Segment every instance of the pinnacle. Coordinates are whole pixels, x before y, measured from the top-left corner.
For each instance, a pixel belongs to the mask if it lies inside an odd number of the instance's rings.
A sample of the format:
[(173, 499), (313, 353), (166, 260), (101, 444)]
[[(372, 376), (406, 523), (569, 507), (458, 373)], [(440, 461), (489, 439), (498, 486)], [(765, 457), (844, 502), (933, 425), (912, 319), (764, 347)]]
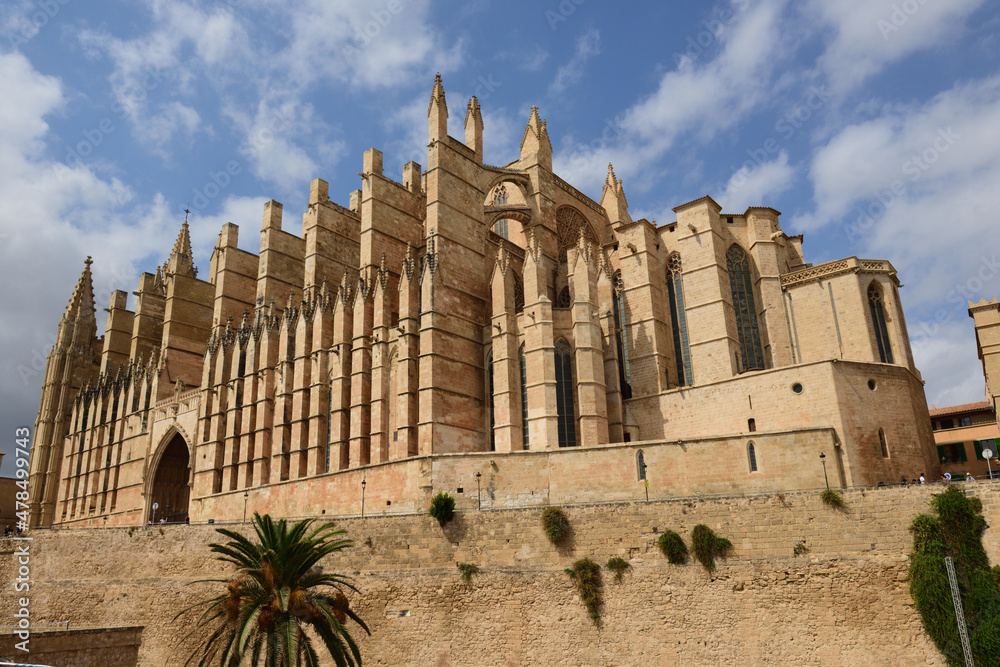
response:
[(64, 321), (71, 321), (79, 319), (96, 318), (96, 314), (91, 267), (93, 260), (89, 255), (84, 262), (85, 266), (72, 295), (63, 317)]
[(166, 269), (163, 273), (178, 274), (185, 274), (191, 277), (197, 277), (197, 270), (193, 263), (193, 254), (190, 236), (189, 225), (186, 218), (181, 226), (180, 230), (167, 263)]

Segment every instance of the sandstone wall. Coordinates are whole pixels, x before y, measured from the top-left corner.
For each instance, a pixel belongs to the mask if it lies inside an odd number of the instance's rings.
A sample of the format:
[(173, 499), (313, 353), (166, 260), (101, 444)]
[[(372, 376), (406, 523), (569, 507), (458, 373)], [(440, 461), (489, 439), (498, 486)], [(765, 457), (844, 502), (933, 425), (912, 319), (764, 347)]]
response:
[[(566, 506), (574, 530), (569, 544), (557, 549), (547, 542), (540, 526), (541, 508), (487, 512), (462, 511), (444, 529), (424, 513), (341, 520), (356, 546), (326, 566), (353, 575), (361, 592), (352, 602), (374, 632), (361, 643), (366, 665), (627, 665), (648, 664), (943, 665), (911, 604), (906, 573), (911, 540), (906, 528), (940, 486), (845, 492), (849, 512), (842, 515), (822, 505), (814, 492), (592, 505)], [(206, 544), (219, 538), (210, 526), (36, 530), (31, 544), (32, 610), (35, 623), (69, 620), (71, 625), (145, 625), (139, 665), (182, 664), (184, 623), (172, 620), (180, 609), (208, 593), (207, 585), (190, 582), (230, 572), (211, 557)], [(671, 566), (655, 547), (659, 533), (672, 528), (688, 538), (695, 524), (705, 523), (733, 542), (736, 553), (710, 576), (699, 565)], [(563, 569), (586, 555), (603, 565), (613, 555), (628, 559), (633, 567), (620, 585), (604, 570), (602, 625), (592, 625)], [(1000, 525), (1000, 487), (978, 483), (965, 488), (982, 498), (988, 522)], [(991, 528), (984, 539), (992, 562), (1000, 562), (1000, 529)], [(482, 571), (469, 586), (460, 580), (456, 562), (476, 563)], [(0, 604), (0, 617), (11, 618), (15, 601), (10, 583), (5, 583)], [(14, 581), (9, 547), (0, 557), (0, 578)], [(803, 540), (809, 551), (795, 558), (792, 548)]]

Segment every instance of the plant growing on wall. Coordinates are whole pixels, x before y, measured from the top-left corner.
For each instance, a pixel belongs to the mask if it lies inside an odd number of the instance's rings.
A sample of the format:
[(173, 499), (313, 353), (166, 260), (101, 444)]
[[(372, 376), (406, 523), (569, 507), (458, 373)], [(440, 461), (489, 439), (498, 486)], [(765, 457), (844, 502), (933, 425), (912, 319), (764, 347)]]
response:
[(292, 524), (254, 513), (252, 525), (256, 534), (256, 541), (222, 527), (216, 531), (229, 539), (227, 543), (209, 545), (219, 560), (236, 566), (236, 572), (228, 578), (203, 580), (225, 585), (224, 593), (179, 613), (175, 620), (195, 607), (206, 607), (191, 634), (208, 634), (185, 663), (204, 667), (210, 664), (287, 667), (319, 664), (319, 650), (325, 648), (337, 665), (360, 666), (362, 662), (359, 650), (345, 625), (349, 618), (371, 635), (367, 626), (350, 608), (344, 590), (358, 591), (345, 576), (323, 572), (316, 566), (322, 558), (352, 546), (352, 541), (341, 538), (346, 533), (327, 523), (315, 528), (313, 518)]
[(703, 524), (699, 524), (692, 530), (692, 548), (696, 559), (710, 572), (715, 571), (715, 557), (725, 558), (732, 549), (732, 543), (727, 539), (718, 537), (709, 527)]
[(615, 574), (615, 583), (621, 583), (624, 573), (632, 569), (632, 565), (624, 559), (619, 557), (611, 557), (606, 564), (606, 568)]
[(658, 538), (657, 545), (671, 564), (680, 565), (685, 564), (688, 559), (688, 550), (681, 536), (673, 530), (667, 530)]
[(937, 516), (923, 514), (916, 517), (909, 527), (914, 536), (914, 548), (909, 569), (910, 577), (910, 591), (928, 634), (947, 659), (948, 664), (958, 667), (965, 664), (956, 619), (945, 562), (946, 555), (953, 558), (972, 650), (977, 665), (1000, 665), (1000, 584), (991, 568), (980, 538), (987, 527), (979, 498), (967, 498), (957, 487), (951, 486), (942, 493), (934, 495), (931, 504)]
[(430, 516), (438, 520), (442, 526), (453, 518), (454, 514), (455, 501), (454, 497), (447, 493), (443, 492), (439, 492), (436, 496), (433, 497), (430, 505), (429, 512)]
[(570, 524), (568, 518), (562, 509), (558, 507), (548, 507), (542, 514), (542, 522), (547, 537), (552, 543), (557, 545), (563, 542), (569, 534), (570, 528)]
[(820, 495), (822, 502), (832, 508), (836, 510), (842, 511), (846, 510), (846, 504), (841, 495), (836, 491), (832, 489), (825, 489)]
[(600, 566), (588, 557), (574, 563), (573, 567), (564, 570), (576, 584), (578, 593), (592, 621), (596, 625), (600, 623), (600, 608), (603, 602), (603, 598), (601, 593)]
[(469, 563), (458, 563), (457, 567), (460, 572), (461, 579), (466, 583), (471, 583), (473, 575), (479, 574), (481, 571), (475, 564)]

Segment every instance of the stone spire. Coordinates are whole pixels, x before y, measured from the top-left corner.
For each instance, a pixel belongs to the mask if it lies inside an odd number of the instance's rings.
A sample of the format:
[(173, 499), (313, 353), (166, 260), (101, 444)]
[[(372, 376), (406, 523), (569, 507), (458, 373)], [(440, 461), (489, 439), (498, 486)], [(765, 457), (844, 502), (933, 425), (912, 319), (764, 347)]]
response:
[(613, 169), (613, 165), (609, 162), (608, 169), (608, 174), (602, 191), (601, 206), (605, 209), (612, 224), (627, 224), (632, 222), (628, 209), (628, 205), (623, 186), (623, 181), (617, 178)]
[(465, 144), (474, 151), (478, 162), (482, 164), (483, 158), (483, 130), (484, 126), (482, 118), (480, 106), (477, 98), (473, 96), (468, 103), (465, 121)]
[(96, 313), (94, 297), (92, 272), (91, 271), (92, 259), (89, 255), (85, 261), (85, 267), (79, 279), (62, 318), (63, 322), (71, 322), (81, 319), (96, 319)]
[(447, 136), (447, 127), (448, 113), (444, 90), (440, 73), (436, 74), (428, 109), (429, 131), (429, 139), (432, 140), (442, 139)]
[(522, 167), (526, 167), (534, 163), (551, 170), (552, 166), (552, 149), (547, 130), (547, 124), (539, 118), (537, 106), (531, 106), (531, 113), (523, 135), (520, 148)]
[(193, 278), (197, 278), (197, 269), (193, 263), (193, 255), (188, 222), (186, 217), (182, 225), (171, 254), (167, 262), (166, 274), (183, 274)]

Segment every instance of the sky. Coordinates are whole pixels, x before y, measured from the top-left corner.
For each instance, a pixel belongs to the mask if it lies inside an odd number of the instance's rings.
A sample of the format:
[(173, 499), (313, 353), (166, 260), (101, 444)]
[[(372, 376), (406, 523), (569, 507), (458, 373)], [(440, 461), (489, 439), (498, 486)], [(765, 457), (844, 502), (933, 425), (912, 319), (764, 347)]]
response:
[(92, 255), (97, 308), (106, 309), (112, 290), (135, 290), (139, 274), (163, 264), (188, 208), (196, 263), (204, 273), (222, 223), (241, 225), (240, 248), (256, 252), (263, 203), (272, 198), (284, 203), (286, 229), (297, 230), (312, 178), (328, 180), (331, 199), (346, 206), (368, 147), (384, 151), (386, 175), (400, 180), (405, 162), (426, 163), (426, 111), (435, 72), (443, 75), (453, 136), (461, 137), (466, 101), (475, 94), (483, 107), (485, 162), (502, 165), (515, 159), (532, 104), (548, 122), (556, 173), (598, 201), (609, 161), (624, 181), (632, 217), (670, 223), (673, 207), (707, 194), (735, 214), (754, 204), (778, 208), (785, 232), (803, 235), (807, 263), (852, 256), (889, 259), (898, 271), (909, 333), (929, 404), (947, 405), (984, 400), (984, 382), (966, 302), (1000, 293), (1000, 38), (1000, 5), (982, 0), (733, 0), (714, 3), (658, 2), (427, 0), (129, 0), (5, 0), (0, 7), (0, 422), (1, 475), (13, 474), (15, 428), (35, 424), (46, 356), (85, 259)]

